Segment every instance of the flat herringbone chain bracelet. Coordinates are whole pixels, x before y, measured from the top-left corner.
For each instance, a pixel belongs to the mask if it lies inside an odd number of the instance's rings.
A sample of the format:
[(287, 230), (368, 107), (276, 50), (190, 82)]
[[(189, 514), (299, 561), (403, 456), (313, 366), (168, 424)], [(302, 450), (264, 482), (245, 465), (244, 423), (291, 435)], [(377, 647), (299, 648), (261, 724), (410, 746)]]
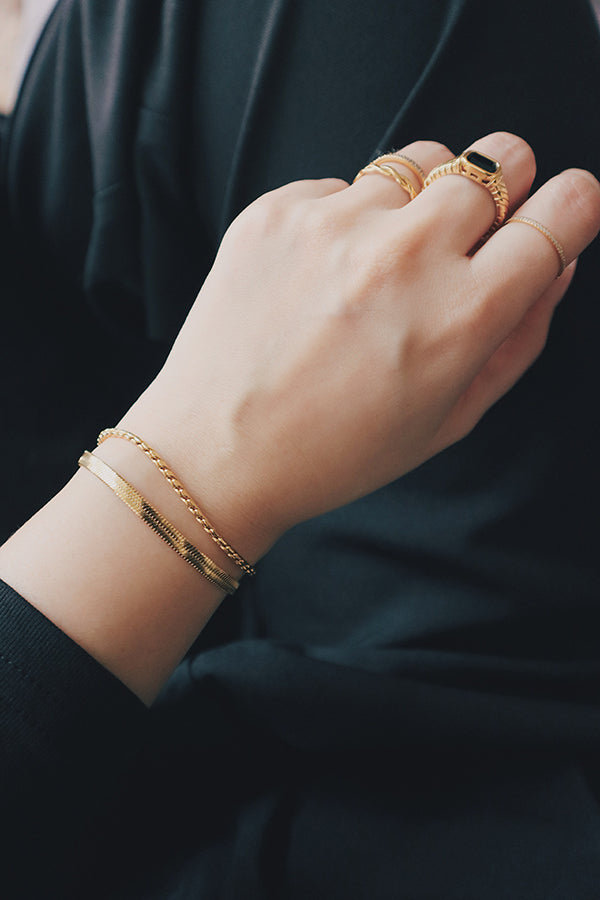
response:
[(167, 464), (155, 451), (138, 436), (126, 430), (114, 428), (106, 428), (100, 434), (97, 440), (98, 446), (109, 437), (116, 437), (129, 441), (139, 448), (155, 465), (180, 498), (188, 510), (220, 549), (246, 573), (250, 575), (255, 575), (255, 568), (243, 558), (216, 530), (204, 515), (181, 483)]
[(87, 451), (84, 452), (79, 460), (79, 466), (90, 471), (113, 491), (120, 500), (124, 503), (172, 549), (211, 583), (228, 594), (232, 594), (239, 586), (238, 582), (217, 566), (213, 561), (194, 546), (138, 492), (135, 488), (105, 462)]

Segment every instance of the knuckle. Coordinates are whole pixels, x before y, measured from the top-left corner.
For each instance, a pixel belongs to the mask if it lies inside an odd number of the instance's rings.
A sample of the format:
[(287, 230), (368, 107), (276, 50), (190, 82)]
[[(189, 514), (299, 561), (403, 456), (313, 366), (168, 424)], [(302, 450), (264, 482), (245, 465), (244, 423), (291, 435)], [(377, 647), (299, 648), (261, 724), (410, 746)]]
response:
[(240, 240), (261, 240), (269, 237), (281, 230), (289, 216), (294, 203), (281, 192), (273, 191), (260, 197), (248, 206), (232, 223), (231, 230)]
[(488, 136), (488, 140), (493, 143), (496, 148), (499, 155), (503, 155), (515, 153), (520, 155), (534, 156), (533, 150), (528, 142), (520, 136), (508, 131), (498, 131)]
[(507, 167), (524, 168), (533, 176), (536, 170), (536, 164), (535, 155), (529, 143), (519, 136), (508, 131), (499, 131), (488, 135), (475, 143), (476, 146), (500, 161), (506, 173)]
[(572, 215), (582, 221), (586, 229), (596, 233), (600, 227), (600, 185), (591, 173), (578, 169), (569, 169), (562, 173), (550, 182), (558, 202), (566, 206), (567, 215)]
[(493, 138), (496, 141), (501, 145), (503, 149), (508, 149), (513, 148), (518, 149), (524, 152), (533, 153), (532, 149), (528, 142), (520, 136), (512, 132), (502, 130), (494, 133)]
[[(427, 158), (434, 156), (440, 155), (444, 157), (451, 157), (455, 154), (444, 144), (440, 142), (427, 140), (419, 140), (409, 145), (406, 149), (408, 156), (414, 155), (418, 158), (422, 157)], [(404, 152), (402, 149), (394, 152), (400, 153)]]
[(390, 233), (390, 242), (394, 249), (397, 261), (403, 268), (423, 265), (424, 257), (432, 251), (432, 243), (437, 232), (436, 227), (440, 229), (435, 211), (427, 211), (424, 215), (422, 211), (417, 215), (412, 216), (410, 222), (406, 222), (402, 229), (393, 234)]
[(346, 189), (350, 186), (349, 182), (347, 180), (337, 177), (325, 177), (327, 178), (320, 179), (320, 183), (327, 189), (329, 189), (333, 192)]
[(430, 243), (426, 225), (420, 224), (409, 228), (391, 229), (379, 235), (378, 239), (370, 246), (368, 251), (360, 256), (355, 274), (355, 279), (360, 292), (367, 297), (372, 297), (376, 294), (392, 292), (396, 295), (402, 295), (403, 285), (411, 285), (423, 278), (431, 263), (428, 253)]

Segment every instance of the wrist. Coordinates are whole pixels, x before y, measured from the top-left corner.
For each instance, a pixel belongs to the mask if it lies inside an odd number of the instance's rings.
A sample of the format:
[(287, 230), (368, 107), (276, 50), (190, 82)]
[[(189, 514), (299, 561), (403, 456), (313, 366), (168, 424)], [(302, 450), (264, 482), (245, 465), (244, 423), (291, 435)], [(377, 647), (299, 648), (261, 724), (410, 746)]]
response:
[[(179, 557), (92, 473), (80, 470), (56, 496), (0, 548), (0, 576), (56, 625), (149, 703), (223, 599), (224, 593)], [(125, 472), (131, 463), (116, 447), (115, 468)], [(155, 487), (139, 476), (137, 463), (133, 463), (138, 484), (149, 496)]]
[[(208, 401), (202, 410), (187, 403), (184, 392), (156, 380), (118, 423), (118, 427), (132, 432), (152, 447), (173, 471), (188, 493), (218, 533), (252, 565), (261, 558), (285, 530), (267, 501), (267, 491), (261, 489), (260, 477), (253, 466), (243, 439), (230, 424), (224, 421), (217, 404), (212, 407)], [(161, 502), (171, 507), (175, 501), (179, 517), (183, 511), (183, 522), (188, 525), (193, 520), (173, 491), (147, 458), (144, 466), (145, 476), (154, 478), (161, 482)], [(116, 439), (102, 444), (97, 453), (108, 452), (107, 461), (116, 453), (123, 455), (135, 466), (139, 478), (141, 451), (130, 444), (127, 451), (114, 449), (114, 445), (127, 443)], [(228, 557), (205, 535), (200, 540), (201, 545), (206, 540), (210, 549), (219, 554), (219, 564)], [(231, 559), (227, 559), (226, 571), (230, 571)], [(198, 524), (196, 534), (203, 529)], [(234, 572), (241, 572), (234, 564)], [(130, 472), (133, 481), (136, 473)], [(104, 451), (111, 444), (113, 449)]]

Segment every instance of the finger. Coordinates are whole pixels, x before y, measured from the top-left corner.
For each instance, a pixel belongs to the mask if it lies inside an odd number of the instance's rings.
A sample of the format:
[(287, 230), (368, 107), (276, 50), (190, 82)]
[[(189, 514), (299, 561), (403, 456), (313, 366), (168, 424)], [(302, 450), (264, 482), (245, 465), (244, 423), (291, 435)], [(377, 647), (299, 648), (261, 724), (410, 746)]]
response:
[(460, 398), (439, 435), (440, 450), (468, 434), (489, 408), (510, 390), (540, 355), (546, 343), (553, 313), (570, 285), (576, 266), (574, 261), (559, 279), (555, 280), (524, 316), (517, 326), (494, 353)]
[[(485, 299), (482, 324), (490, 339), (494, 334), (501, 340), (516, 327), (526, 311), (556, 278), (558, 267), (557, 251), (549, 239), (532, 226), (522, 223), (504, 225), (470, 260), (471, 272)], [(563, 247), (567, 264), (574, 260), (596, 236), (600, 227), (600, 185), (591, 173), (572, 168), (553, 178), (540, 188), (518, 211), (518, 215), (526, 215), (546, 227)]]
[[(419, 204), (411, 211), (413, 215), (424, 214), (430, 218), (441, 246), (463, 255), (468, 254), (495, 221), (497, 211), (495, 202), (489, 189), (464, 175), (449, 174), (439, 178), (431, 183), (417, 199)], [(500, 163), (509, 198), (509, 211), (523, 203), (531, 187), (536, 171), (535, 158), (530, 146), (521, 138), (507, 132), (498, 132), (486, 136), (475, 142), (466, 152), (475, 150)]]
[[(408, 193), (386, 170), (376, 169), (366, 172), (355, 180), (348, 194), (348, 198), (364, 207), (366, 205), (387, 209), (403, 207), (411, 200)], [(412, 166), (402, 161), (402, 156), (408, 157), (408, 161), (422, 170), (425, 175), (434, 167), (452, 157), (452, 153), (442, 144), (430, 141), (416, 141), (391, 154), (386, 154), (383, 166), (391, 168), (409, 181), (418, 194), (422, 188), (422, 179)], [(397, 161), (392, 157), (397, 156)]]

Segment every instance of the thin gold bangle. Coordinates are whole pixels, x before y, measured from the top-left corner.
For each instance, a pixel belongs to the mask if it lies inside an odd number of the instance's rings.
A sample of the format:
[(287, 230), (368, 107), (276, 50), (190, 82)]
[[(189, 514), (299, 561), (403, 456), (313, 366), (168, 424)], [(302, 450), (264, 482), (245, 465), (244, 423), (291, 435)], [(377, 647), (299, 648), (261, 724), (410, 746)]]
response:
[(184, 487), (167, 464), (148, 444), (135, 434), (123, 429), (107, 428), (100, 433), (97, 440), (98, 446), (110, 437), (121, 438), (134, 444), (153, 462), (187, 508), (204, 530), (224, 553), (246, 573), (252, 576), (256, 574), (255, 568), (248, 562), (220, 535), (202, 512)]
[(172, 549), (183, 559), (204, 576), (208, 581), (228, 594), (233, 594), (239, 586), (238, 582), (217, 566), (214, 562), (195, 547), (136, 490), (131, 484), (124, 479), (105, 462), (88, 451), (84, 451), (78, 462), (80, 467), (88, 469), (114, 492), (118, 498), (122, 501)]

